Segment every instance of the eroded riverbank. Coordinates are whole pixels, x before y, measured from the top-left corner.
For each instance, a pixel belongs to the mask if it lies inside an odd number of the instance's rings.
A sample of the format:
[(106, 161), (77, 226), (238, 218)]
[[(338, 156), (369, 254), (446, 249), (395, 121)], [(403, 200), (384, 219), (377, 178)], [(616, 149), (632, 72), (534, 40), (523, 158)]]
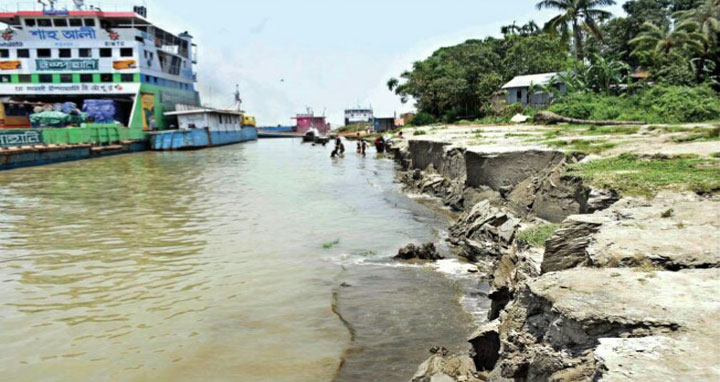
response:
[[(716, 291), (720, 286), (720, 249), (717, 238), (720, 204), (718, 197), (718, 162), (711, 154), (720, 152), (718, 141), (687, 143), (687, 135), (712, 126), (673, 128), (646, 126), (621, 132), (611, 127), (601, 131), (580, 127), (506, 126), (440, 127), (424, 129), (422, 136), (413, 137), (395, 147), (395, 158), (405, 171), (400, 177), (408, 189), (438, 197), (449, 207), (464, 213), (450, 229), (449, 241), (481, 269), (476, 282), (489, 282), (492, 308), (480, 329), (469, 338), (474, 351), (456, 356), (437, 354), (420, 366), (415, 381), (445, 380), (472, 381), (696, 380), (717, 378), (716, 361), (720, 355), (717, 326), (720, 303)], [(547, 137), (566, 139), (563, 145)], [(592, 142), (576, 138), (591, 135)]]

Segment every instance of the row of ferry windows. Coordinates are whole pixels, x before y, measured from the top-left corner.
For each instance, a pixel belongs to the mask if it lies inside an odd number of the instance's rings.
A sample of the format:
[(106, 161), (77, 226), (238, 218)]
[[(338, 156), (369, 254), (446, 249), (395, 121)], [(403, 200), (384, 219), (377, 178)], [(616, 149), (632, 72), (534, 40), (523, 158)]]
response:
[(34, 26), (43, 27), (80, 27), (84, 26), (88, 27), (92, 27), (96, 26), (95, 19), (90, 18), (84, 19), (68, 19), (64, 18), (50, 19), (34, 19), (30, 18), (25, 20), (25, 25), (28, 27), (36, 27)]
[(143, 74), (141, 78), (142, 82), (146, 83), (155, 84), (162, 86), (168, 87), (185, 90), (192, 90), (192, 84), (185, 83), (171, 80), (167, 80), (162, 78), (157, 77)]
[[(53, 83), (57, 82), (64, 83), (72, 83), (74, 82), (89, 83), (97, 82), (95, 80), (94, 74), (79, 74), (77, 78), (80, 81), (74, 81), (74, 74), (39, 74), (37, 77), (37, 82), (42, 83)], [(114, 82), (114, 74), (110, 73), (99, 73), (98, 78), (99, 82)], [(126, 73), (124, 74), (119, 74), (119, 80), (122, 82), (135, 82), (135, 75), (131, 73)], [(18, 83), (32, 83), (32, 75), (28, 74), (20, 74), (18, 77)], [(13, 81), (11, 75), (0, 75), (0, 82), (5, 83), (9, 83)], [(56, 82), (54, 76), (58, 77)]]
[[(83, 74), (38, 74), (36, 82), (43, 83), (68, 83), (79, 82), (83, 83), (104, 82), (115, 82), (114, 74), (110, 73), (101, 73), (99, 74), (85, 73)], [(192, 84), (169, 80), (147, 75), (141, 75), (141, 81), (145, 83), (155, 84), (162, 86), (185, 90), (193, 90)], [(117, 74), (120, 82), (135, 82), (135, 74), (130, 73)], [(17, 76), (17, 83), (33, 83), (32, 75), (28, 74), (21, 74)], [(0, 83), (9, 83), (13, 82), (12, 75), (0, 75)], [(58, 76), (56, 81), (53, 76)], [(74, 80), (76, 75), (78, 81)]]
[[(74, 57), (85, 58), (90, 58), (95, 57), (92, 48), (80, 48), (73, 52), (76, 49), (62, 48), (57, 50), (57, 58), (70, 58)], [(52, 58), (53, 54), (53, 49), (42, 48), (44, 49), (35, 49), (35, 57), (40, 58)], [(99, 57), (104, 58), (109, 58), (113, 57), (113, 48), (99, 48)], [(31, 49), (16, 49), (16, 58), (31, 58)], [(134, 48), (119, 48), (120, 57), (134, 57)], [(10, 58), (11, 54), (11, 50), (7, 49), (0, 49), (0, 58)]]

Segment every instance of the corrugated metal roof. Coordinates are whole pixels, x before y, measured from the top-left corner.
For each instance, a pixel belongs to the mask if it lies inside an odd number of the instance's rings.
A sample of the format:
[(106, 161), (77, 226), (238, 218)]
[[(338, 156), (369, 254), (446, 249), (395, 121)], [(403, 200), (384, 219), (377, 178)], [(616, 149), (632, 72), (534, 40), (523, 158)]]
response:
[(532, 84), (540, 85), (544, 85), (549, 84), (553, 77), (557, 76), (557, 71), (552, 73), (548, 73), (528, 75), (518, 76), (514, 78), (509, 82), (502, 87), (502, 89), (528, 87)]

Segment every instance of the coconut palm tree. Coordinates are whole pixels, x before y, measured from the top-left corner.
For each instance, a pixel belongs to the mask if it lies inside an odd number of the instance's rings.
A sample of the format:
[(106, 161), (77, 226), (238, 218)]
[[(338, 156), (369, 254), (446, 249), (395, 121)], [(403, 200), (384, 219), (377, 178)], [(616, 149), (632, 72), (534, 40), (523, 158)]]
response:
[(697, 76), (697, 80), (701, 81), (706, 69), (706, 62), (712, 51), (718, 44), (718, 37), (720, 34), (720, 0), (706, 0), (696, 8), (689, 10), (675, 13), (674, 16), (678, 21), (677, 29), (682, 30), (695, 31), (703, 37), (701, 41), (702, 45), (700, 56), (693, 59), (693, 65), (696, 69)]
[(636, 55), (640, 53), (649, 51), (656, 55), (668, 55), (674, 51), (683, 50), (694, 52), (702, 51), (704, 37), (697, 32), (698, 26), (696, 23), (685, 23), (682, 28), (663, 28), (649, 22), (645, 22), (642, 27), (643, 31), (636, 37), (628, 42), (636, 47), (632, 54)]
[(572, 36), (576, 65), (584, 58), (583, 45), (585, 31), (594, 35), (599, 39), (602, 39), (598, 24), (602, 21), (610, 18), (612, 13), (598, 8), (610, 6), (615, 4), (615, 0), (542, 0), (537, 5), (538, 10), (547, 9), (552, 9), (561, 11), (561, 13), (547, 22), (544, 27), (544, 31), (554, 34), (559, 34), (564, 42), (569, 42)]

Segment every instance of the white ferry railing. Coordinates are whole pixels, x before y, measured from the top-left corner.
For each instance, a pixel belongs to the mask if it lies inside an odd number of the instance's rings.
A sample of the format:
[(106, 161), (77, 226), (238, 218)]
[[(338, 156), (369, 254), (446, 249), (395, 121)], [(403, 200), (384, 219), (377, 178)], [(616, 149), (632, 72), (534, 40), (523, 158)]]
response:
[[(147, 6), (146, 0), (132, 0), (128, 1), (114, 0), (99, 0), (97, 1), (84, 1), (83, 10), (89, 10), (95, 8), (103, 11), (122, 12), (131, 12), (134, 6)], [(10, 0), (0, 2), (0, 11), (5, 12), (30, 11), (41, 11), (44, 9), (49, 11), (51, 9), (49, 0), (44, 0), (46, 7), (37, 1), (14, 1)], [(78, 10), (74, 1), (57, 1), (54, 6), (54, 10)]]

